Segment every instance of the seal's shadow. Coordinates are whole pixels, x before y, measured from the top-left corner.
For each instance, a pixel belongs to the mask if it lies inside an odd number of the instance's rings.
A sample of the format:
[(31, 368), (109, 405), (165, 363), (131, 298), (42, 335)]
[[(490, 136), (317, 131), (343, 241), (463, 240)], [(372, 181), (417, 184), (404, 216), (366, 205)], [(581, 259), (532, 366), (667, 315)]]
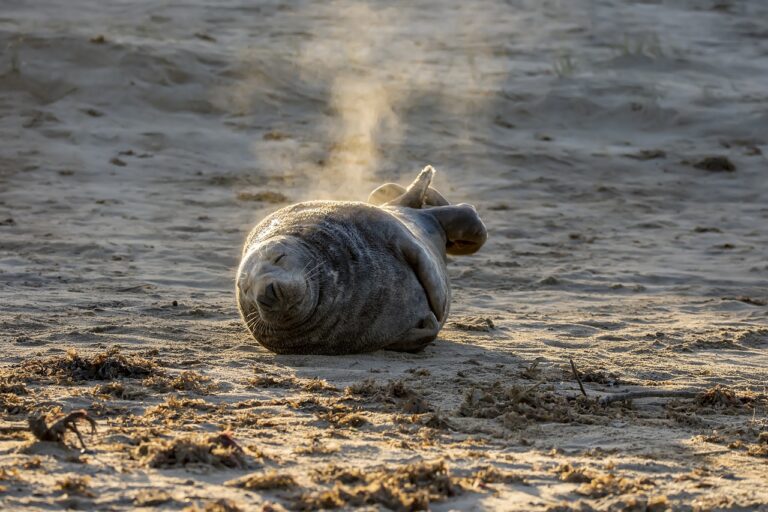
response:
[(420, 352), (408, 353), (382, 350), (374, 352), (350, 355), (274, 355), (274, 363), (294, 372), (297, 378), (321, 378), (340, 388), (367, 379), (386, 381), (406, 378), (411, 379), (417, 374), (425, 384), (431, 381), (444, 383), (453, 382), (466, 371), (488, 373), (493, 373), (493, 369), (505, 365), (520, 366), (521, 360), (512, 354), (481, 345), (455, 342), (440, 338)]

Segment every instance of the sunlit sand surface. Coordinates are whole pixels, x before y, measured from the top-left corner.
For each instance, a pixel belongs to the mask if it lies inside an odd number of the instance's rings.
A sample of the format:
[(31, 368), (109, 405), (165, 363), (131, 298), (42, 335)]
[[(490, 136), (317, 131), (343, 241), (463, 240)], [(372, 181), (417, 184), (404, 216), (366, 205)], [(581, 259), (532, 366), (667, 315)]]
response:
[[(192, 1), (176, 7), (155, 1), (7, 1), (0, 11), (0, 367), (0, 508), (129, 510), (135, 507), (204, 510), (310, 509), (359, 506), (445, 510), (681, 510), (758, 509), (768, 506), (768, 161), (768, 6), (760, 2), (557, 1), (366, 3)], [(258, 220), (281, 205), (312, 198), (363, 199), (383, 181), (406, 182), (427, 163), (440, 170), (435, 184), (451, 201), (474, 203), (489, 229), (489, 241), (477, 255), (451, 259), (452, 315), (437, 342), (418, 355), (386, 352), (343, 357), (273, 356), (250, 338), (237, 315), (233, 282), (243, 237)], [(597, 400), (622, 392), (655, 392), (665, 395), (603, 404)], [(81, 408), (97, 423), (95, 434), (82, 416), (56, 421)], [(26, 417), (47, 413), (31, 430)]]

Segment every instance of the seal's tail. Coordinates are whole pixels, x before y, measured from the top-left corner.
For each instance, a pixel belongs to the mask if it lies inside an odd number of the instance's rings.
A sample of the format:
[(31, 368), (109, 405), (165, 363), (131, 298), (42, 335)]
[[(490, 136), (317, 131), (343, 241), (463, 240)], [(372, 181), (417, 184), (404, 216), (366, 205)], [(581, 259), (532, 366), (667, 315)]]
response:
[(407, 189), (399, 185), (391, 183), (384, 184), (373, 191), (368, 198), (368, 202), (379, 205), (394, 206), (400, 206), (420, 209), (426, 206), (444, 206), (450, 204), (438, 191), (430, 187), (430, 184), (436, 171), (431, 165), (427, 165), (410, 185)]

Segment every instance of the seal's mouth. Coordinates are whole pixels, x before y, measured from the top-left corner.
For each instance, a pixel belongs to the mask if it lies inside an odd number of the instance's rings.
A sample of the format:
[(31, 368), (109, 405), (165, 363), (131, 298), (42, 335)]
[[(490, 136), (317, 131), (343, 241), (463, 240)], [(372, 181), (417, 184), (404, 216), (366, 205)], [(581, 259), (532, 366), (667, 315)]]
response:
[(262, 276), (248, 277), (239, 281), (239, 300), (241, 305), (252, 306), (248, 309), (254, 309), (263, 321), (269, 323), (288, 320), (291, 315), (304, 300), (306, 292), (306, 286), (294, 277), (284, 278), (270, 274)]
[(253, 252), (244, 259), (237, 281), (237, 298), (245, 323), (254, 334), (258, 332), (275, 332), (293, 329), (307, 320), (315, 310), (319, 287), (319, 275), (316, 260), (301, 250), (288, 250), (275, 255), (275, 251), (266, 249)]

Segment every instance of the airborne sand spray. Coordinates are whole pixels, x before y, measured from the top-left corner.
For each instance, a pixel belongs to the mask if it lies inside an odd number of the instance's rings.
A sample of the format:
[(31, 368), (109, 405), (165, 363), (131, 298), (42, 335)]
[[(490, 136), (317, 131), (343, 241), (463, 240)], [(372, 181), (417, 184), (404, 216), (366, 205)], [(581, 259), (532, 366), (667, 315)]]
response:
[(395, 112), (398, 102), (403, 100), (402, 96), (384, 76), (394, 71), (392, 57), (385, 53), (390, 49), (391, 32), (386, 29), (397, 25), (394, 10), (374, 9), (364, 3), (334, 2), (331, 7), (337, 14), (339, 22), (332, 32), (322, 33), (303, 49), (302, 64), (304, 70), (319, 62), (333, 77), (329, 101), (333, 115), (325, 128), (331, 139), (326, 163), (327, 179), (317, 185), (322, 190), (312, 190), (319, 194), (333, 189), (342, 198), (363, 198), (371, 185), (365, 182), (371, 178), (379, 167), (382, 139), (396, 146), (401, 135), (399, 119)]
[[(300, 35), (287, 44), (259, 47), (244, 53), (241, 74), (234, 85), (224, 90), (226, 108), (237, 113), (261, 115), (265, 110), (277, 111), (278, 128), (301, 117), (299, 134), (294, 127), (254, 140), (252, 147), (258, 172), (280, 176), (295, 185), (297, 179), (308, 183), (300, 199), (363, 199), (383, 178), (396, 180), (401, 172), (408, 175), (430, 162), (442, 168), (445, 149), (473, 143), (473, 123), (481, 118), (506, 74), (491, 62), (495, 53), (482, 28), (501, 7), (481, 11), (470, 6), (458, 6), (440, 14), (440, 24), (434, 24), (434, 13), (412, 4), (382, 4), (341, 0), (329, 3), (307, 5), (295, 11), (274, 15), (281, 31)], [(440, 132), (439, 136), (420, 131), (418, 143), (427, 149), (414, 156), (399, 154), (399, 162), (408, 161), (407, 168), (394, 168), (393, 154), (403, 149), (404, 136), (409, 129), (414, 130), (413, 116), (419, 116), (420, 123)], [(449, 177), (442, 172), (440, 182)]]

